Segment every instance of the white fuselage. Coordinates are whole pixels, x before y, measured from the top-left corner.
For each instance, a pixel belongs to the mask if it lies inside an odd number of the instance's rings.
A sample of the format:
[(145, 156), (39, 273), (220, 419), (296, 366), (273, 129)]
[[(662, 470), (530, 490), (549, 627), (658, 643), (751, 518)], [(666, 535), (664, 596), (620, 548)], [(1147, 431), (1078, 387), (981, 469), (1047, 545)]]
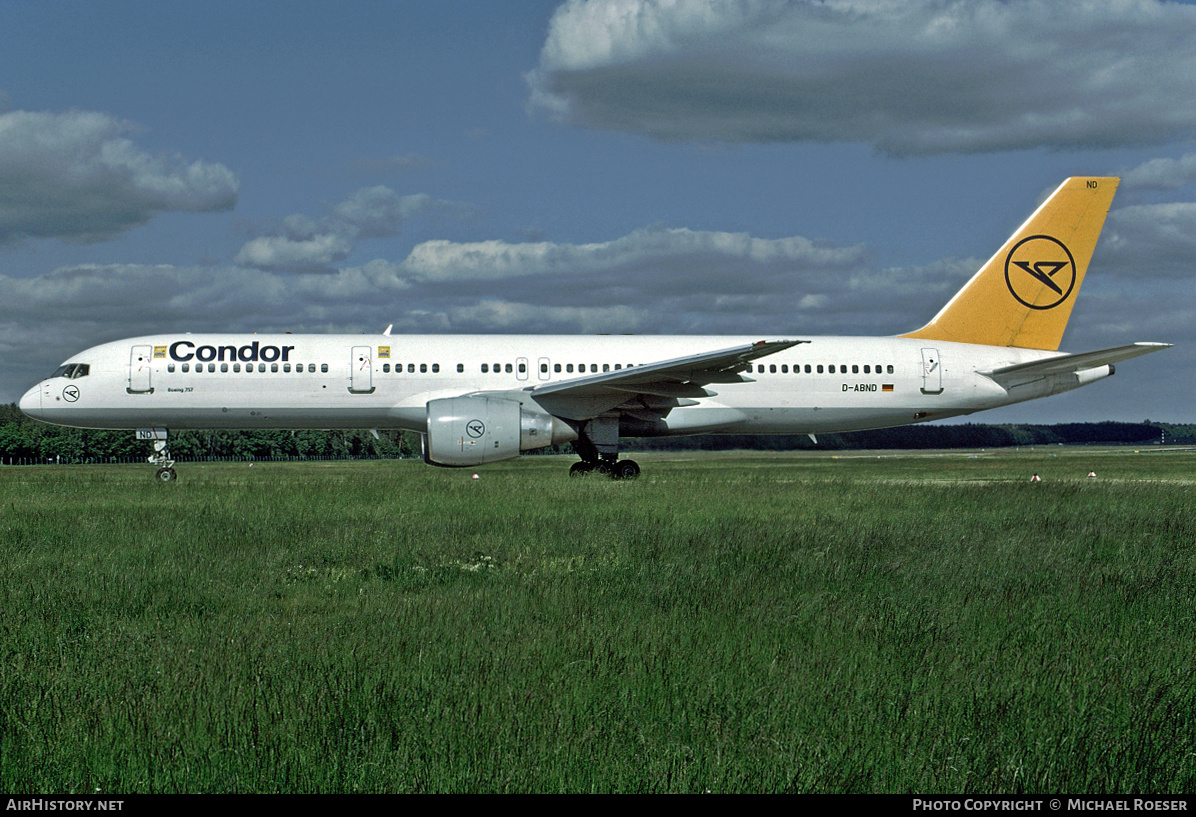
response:
[[(723, 336), (574, 336), (518, 335), (455, 336), (189, 334), (140, 337), (94, 346), (65, 362), (87, 367), (41, 381), (21, 398), (20, 408), (37, 419), (69, 426), (114, 429), (394, 428), (425, 432), (429, 400), (481, 392), (520, 392), (546, 384), (754, 342), (755, 338)], [(673, 408), (663, 419), (623, 421), (628, 437), (710, 433), (815, 433), (889, 427), (969, 413), (1068, 390), (1082, 384), (1075, 375), (1048, 377), (1007, 391), (981, 372), (1058, 356), (1057, 352), (900, 338), (814, 337), (781, 352), (756, 360), (746, 375), (750, 382), (712, 384), (713, 395)]]

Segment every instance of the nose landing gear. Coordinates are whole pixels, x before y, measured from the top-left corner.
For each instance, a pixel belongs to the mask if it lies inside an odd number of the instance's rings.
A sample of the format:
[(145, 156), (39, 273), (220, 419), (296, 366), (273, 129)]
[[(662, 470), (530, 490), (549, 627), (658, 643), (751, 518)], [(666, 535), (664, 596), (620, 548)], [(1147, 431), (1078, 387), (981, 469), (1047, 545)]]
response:
[(139, 440), (153, 440), (154, 453), (146, 460), (151, 464), (159, 466), (155, 477), (162, 482), (170, 482), (176, 479), (177, 475), (174, 469), (175, 461), (170, 455), (167, 449), (168, 430), (161, 428), (138, 429), (136, 433)]
[(156, 440), (154, 443), (154, 454), (147, 459), (151, 464), (160, 465), (155, 475), (159, 481), (166, 482), (174, 481), (177, 477), (174, 467), (175, 462), (170, 456), (166, 448), (166, 440)]

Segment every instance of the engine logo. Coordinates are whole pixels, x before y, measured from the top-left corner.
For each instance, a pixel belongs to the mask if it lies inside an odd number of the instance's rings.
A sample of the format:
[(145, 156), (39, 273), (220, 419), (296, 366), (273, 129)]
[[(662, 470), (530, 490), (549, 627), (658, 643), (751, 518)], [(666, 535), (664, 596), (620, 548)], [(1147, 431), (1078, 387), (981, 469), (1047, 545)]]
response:
[(476, 439), (482, 437), (485, 433), (485, 425), (482, 421), (474, 419), (468, 422), (466, 426), (466, 431), (469, 437)]
[(1058, 239), (1045, 235), (1036, 235), (1022, 239), (1010, 250), (1005, 263), (1005, 277), (1008, 289), (1017, 301), (1032, 309), (1045, 310), (1053, 308), (1065, 302), (1071, 296), (1076, 280), (1076, 266), (1070, 250)]

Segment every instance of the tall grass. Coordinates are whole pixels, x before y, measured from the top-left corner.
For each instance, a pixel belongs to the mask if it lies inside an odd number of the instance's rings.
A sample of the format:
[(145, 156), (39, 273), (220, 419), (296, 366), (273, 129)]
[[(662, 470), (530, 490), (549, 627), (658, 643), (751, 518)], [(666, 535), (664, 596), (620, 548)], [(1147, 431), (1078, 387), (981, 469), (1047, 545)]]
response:
[(979, 457), (645, 457), (643, 478), (633, 483), (566, 479), (561, 458), (526, 458), (471, 474), (403, 462), (185, 467), (177, 484), (157, 484), (147, 467), (0, 469), (3, 727), (0, 772), (7, 792), (700, 791), (933, 792), (1189, 792), (1196, 781), (1196, 544), (1196, 462), (1191, 455), (1061, 450)]

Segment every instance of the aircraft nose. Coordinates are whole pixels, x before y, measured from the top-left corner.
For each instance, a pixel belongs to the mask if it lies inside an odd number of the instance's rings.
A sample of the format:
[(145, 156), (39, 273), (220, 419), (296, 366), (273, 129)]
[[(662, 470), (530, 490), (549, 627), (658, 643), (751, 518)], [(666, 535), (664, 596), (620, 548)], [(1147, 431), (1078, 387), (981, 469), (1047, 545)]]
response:
[(41, 384), (38, 385), (28, 390), (21, 398), (19, 402), (19, 407), (22, 412), (31, 417), (35, 417), (40, 413), (42, 406), (42, 391)]

